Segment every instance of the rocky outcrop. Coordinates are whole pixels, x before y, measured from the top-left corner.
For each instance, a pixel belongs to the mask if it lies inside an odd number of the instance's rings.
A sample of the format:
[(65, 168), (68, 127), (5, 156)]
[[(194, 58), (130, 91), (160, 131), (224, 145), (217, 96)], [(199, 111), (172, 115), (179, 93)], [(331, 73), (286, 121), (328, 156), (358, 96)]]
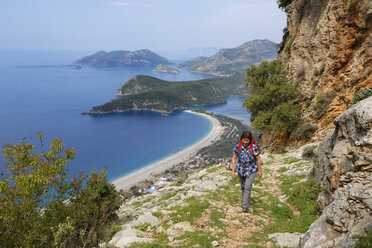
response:
[(372, 5), (370, 0), (349, 1), (345, 0), (334, 1), (326, 0), (293, 0), (288, 9), (287, 24), (279, 56), (286, 63), (290, 79), (292, 79), (303, 95), (300, 101), (302, 109), (302, 117), (308, 120), (317, 122), (319, 136), (323, 137), (333, 126), (332, 122), (342, 111), (346, 110), (353, 97), (355, 92), (372, 85), (371, 55), (372, 51), (372, 37), (371, 33), (372, 21)]
[(360, 234), (364, 235), (368, 231), (372, 230), (372, 157), (372, 97), (369, 97), (349, 109), (336, 118), (334, 122), (336, 128), (328, 134), (324, 140), (314, 152), (314, 167), (313, 171), (315, 179), (320, 182), (324, 190), (318, 197), (318, 209), (321, 214), (320, 218), (312, 224), (308, 232), (301, 238), (300, 247), (347, 247), (356, 242), (355, 235)]

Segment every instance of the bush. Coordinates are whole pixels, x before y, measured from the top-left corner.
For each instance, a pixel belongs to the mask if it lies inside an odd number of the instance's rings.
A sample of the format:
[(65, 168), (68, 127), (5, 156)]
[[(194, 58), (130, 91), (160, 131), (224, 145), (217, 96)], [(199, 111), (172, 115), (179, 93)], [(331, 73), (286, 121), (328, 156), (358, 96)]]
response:
[(293, 134), (298, 138), (301, 139), (309, 139), (313, 137), (314, 133), (317, 129), (318, 128), (314, 125), (310, 123), (305, 123), (303, 124), (298, 126), (294, 132)]
[(277, 0), (278, 6), (278, 7), (286, 12), (288, 12), (290, 5), (292, 2), (292, 0)]
[(315, 114), (315, 118), (319, 118), (323, 116), (326, 112), (328, 108), (329, 105), (333, 99), (335, 95), (335, 93), (333, 92), (328, 92), (324, 94), (320, 94), (317, 98), (317, 100), (314, 106)]
[(314, 71), (314, 76), (318, 76), (322, 74), (323, 74), (323, 73), (325, 69), (325, 65), (326, 64), (322, 63), (319, 69), (317, 67)]
[(312, 159), (314, 156), (314, 151), (316, 147), (317, 146), (308, 146), (303, 149), (302, 158), (308, 160)]
[(363, 89), (365, 90), (357, 91), (354, 95), (354, 97), (352, 101), (352, 104), (356, 104), (356, 103), (365, 99), (371, 96), (372, 96), (372, 88), (367, 87), (367, 88)]
[[(50, 143), (48, 151), (44, 151), (39, 154), (33, 151), (37, 147), (24, 141), (19, 145), (5, 144), (2, 152), (6, 161), (7, 173), (1, 176), (0, 181), (0, 243), (6, 247), (92, 247), (97, 246), (98, 242), (107, 223), (116, 218), (115, 210), (120, 206), (120, 198), (113, 185), (106, 181), (106, 171), (99, 173), (93, 172), (85, 184), (86, 175), (82, 173), (70, 181), (67, 180), (67, 171), (65, 167), (74, 156), (75, 152), (73, 149), (65, 149), (61, 139), (57, 138)], [(42, 148), (44, 136), (38, 133)]]
[(286, 72), (283, 63), (279, 60), (275, 60), (271, 62), (263, 62), (257, 67), (253, 65), (247, 69), (246, 85), (252, 87), (251, 97), (245, 99), (243, 104), (251, 113), (252, 126), (261, 130), (270, 130), (281, 131), (290, 133), (300, 121), (300, 109), (299, 105), (294, 103), (294, 100), (299, 94), (298, 90), (292, 85), (287, 83)]
[(295, 104), (291, 102), (286, 102), (274, 108), (272, 117), (271, 118), (271, 123), (270, 123), (273, 130), (278, 131), (289, 133), (291, 133), (298, 125), (301, 121), (300, 112), (300, 106), (299, 104)]

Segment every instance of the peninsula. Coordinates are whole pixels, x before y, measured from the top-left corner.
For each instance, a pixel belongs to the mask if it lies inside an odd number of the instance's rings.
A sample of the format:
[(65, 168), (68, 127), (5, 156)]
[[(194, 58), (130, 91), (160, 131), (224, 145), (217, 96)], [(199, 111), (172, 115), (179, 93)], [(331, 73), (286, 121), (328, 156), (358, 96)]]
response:
[(93, 107), (89, 112), (84, 114), (101, 114), (113, 112), (121, 112), (133, 110), (148, 110), (162, 113), (164, 115), (169, 115), (174, 109), (184, 109), (193, 106), (199, 106), (209, 104), (221, 103), (225, 102), (229, 96), (236, 95), (241, 95), (246, 92), (244, 89), (244, 74), (238, 74), (225, 78), (215, 78), (192, 81), (176, 82), (172, 82), (163, 80), (149, 76), (139, 75), (135, 76), (120, 87), (117, 94), (118, 98), (99, 106)]

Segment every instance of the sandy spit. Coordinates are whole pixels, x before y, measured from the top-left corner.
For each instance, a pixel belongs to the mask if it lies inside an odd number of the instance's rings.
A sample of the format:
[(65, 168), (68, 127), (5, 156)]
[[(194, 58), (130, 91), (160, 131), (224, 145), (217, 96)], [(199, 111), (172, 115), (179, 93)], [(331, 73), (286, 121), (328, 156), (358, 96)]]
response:
[(185, 110), (185, 112), (201, 115), (211, 121), (212, 127), (209, 133), (205, 137), (194, 144), (174, 154), (159, 161), (149, 165), (129, 174), (122, 177), (111, 182), (116, 186), (117, 190), (123, 189), (124, 190), (129, 189), (133, 185), (139, 182), (151, 177), (151, 175), (160, 173), (170, 168), (175, 165), (188, 160), (195, 156), (198, 151), (202, 148), (211, 144), (215, 141), (219, 140), (222, 134), (224, 129), (218, 120), (206, 114), (193, 112), (189, 110)]

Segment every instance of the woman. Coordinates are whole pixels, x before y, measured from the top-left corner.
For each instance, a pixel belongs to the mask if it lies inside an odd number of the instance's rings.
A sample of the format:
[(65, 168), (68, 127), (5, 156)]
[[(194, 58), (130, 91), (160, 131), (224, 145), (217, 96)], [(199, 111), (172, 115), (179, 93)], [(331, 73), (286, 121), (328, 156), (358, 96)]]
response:
[(257, 174), (260, 179), (262, 176), (262, 168), (261, 163), (258, 146), (254, 142), (252, 134), (248, 131), (244, 131), (241, 136), (240, 142), (236, 146), (233, 152), (232, 165), (232, 178), (235, 179), (235, 166), (238, 172), (239, 179), (243, 196), (242, 206), (243, 212), (248, 212), (249, 203), (251, 192), (251, 188), (254, 180)]

